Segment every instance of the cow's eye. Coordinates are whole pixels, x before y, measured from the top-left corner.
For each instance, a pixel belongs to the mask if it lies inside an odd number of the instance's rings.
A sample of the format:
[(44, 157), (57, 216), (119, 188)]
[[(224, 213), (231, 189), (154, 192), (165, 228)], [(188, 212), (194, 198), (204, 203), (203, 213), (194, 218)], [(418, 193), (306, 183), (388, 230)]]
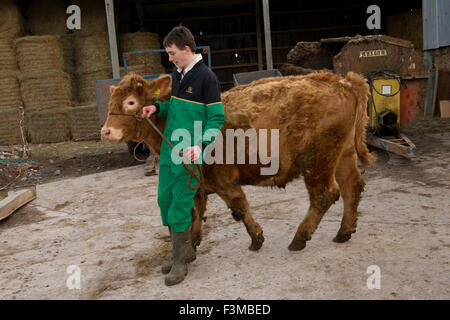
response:
[(130, 105), (134, 105), (134, 101), (131, 101), (127, 103)]

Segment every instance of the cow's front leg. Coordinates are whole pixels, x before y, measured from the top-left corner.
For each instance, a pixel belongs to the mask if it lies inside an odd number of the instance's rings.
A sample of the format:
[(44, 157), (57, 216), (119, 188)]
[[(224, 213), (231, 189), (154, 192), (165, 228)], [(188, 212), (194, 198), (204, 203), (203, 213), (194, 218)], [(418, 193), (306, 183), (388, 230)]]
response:
[[(191, 231), (192, 246), (195, 248), (200, 245), (202, 238), (202, 226), (205, 210), (206, 212), (207, 195), (204, 195), (204, 205), (201, 204), (202, 199), (198, 192), (193, 199), (195, 204), (191, 211), (192, 214)], [(200, 208), (204, 208), (201, 211)]]
[(250, 212), (249, 205), (244, 194), (240, 185), (231, 185), (226, 188), (217, 191), (217, 193), (225, 202), (231, 210), (232, 215), (235, 220), (243, 222), (252, 241), (249, 250), (259, 250), (261, 247), (264, 241), (263, 231), (261, 227), (253, 218)]

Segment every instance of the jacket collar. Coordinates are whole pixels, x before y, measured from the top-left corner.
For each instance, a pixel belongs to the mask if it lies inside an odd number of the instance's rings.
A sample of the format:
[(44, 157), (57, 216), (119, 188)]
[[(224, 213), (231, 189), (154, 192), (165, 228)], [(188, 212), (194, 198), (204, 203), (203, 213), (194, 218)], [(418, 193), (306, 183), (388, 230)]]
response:
[(194, 60), (185, 68), (184, 69), (184, 76), (183, 73), (182, 74), (183, 69), (177, 67), (177, 72), (180, 73), (181, 77), (181, 80), (198, 62), (202, 60), (202, 55), (200, 54), (196, 54)]

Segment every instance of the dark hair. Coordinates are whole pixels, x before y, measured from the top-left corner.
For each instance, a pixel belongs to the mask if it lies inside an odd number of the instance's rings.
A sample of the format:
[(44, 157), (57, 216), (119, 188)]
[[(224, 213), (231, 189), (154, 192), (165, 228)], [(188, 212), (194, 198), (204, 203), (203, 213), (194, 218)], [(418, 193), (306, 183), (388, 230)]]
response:
[(164, 49), (172, 45), (176, 45), (177, 49), (184, 50), (185, 46), (189, 46), (192, 52), (195, 53), (196, 49), (196, 45), (194, 37), (189, 29), (183, 26), (176, 26), (167, 34), (163, 41)]

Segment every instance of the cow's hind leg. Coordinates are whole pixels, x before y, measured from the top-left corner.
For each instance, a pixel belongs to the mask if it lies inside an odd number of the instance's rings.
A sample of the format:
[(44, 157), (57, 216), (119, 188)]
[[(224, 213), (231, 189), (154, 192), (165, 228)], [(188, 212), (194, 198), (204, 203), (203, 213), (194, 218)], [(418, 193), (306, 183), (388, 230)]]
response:
[(310, 207), (305, 217), (299, 226), (293, 240), (289, 246), (288, 249), (292, 251), (298, 251), (303, 249), (306, 245), (306, 241), (310, 240), (312, 235), (318, 226), (323, 216), (332, 204), (339, 199), (339, 189), (334, 176), (334, 170), (327, 169), (329, 170), (319, 169), (323, 171), (316, 170), (312, 172), (307, 172), (304, 177), (305, 183), (309, 194), (310, 202)]
[(340, 187), (341, 193), (344, 203), (344, 212), (339, 231), (333, 241), (340, 243), (348, 241), (351, 237), (351, 234), (356, 231), (357, 221), (357, 210), (364, 187), (365, 183), (357, 167), (357, 156), (353, 148), (344, 153), (339, 162), (336, 173), (336, 178)]
[(194, 248), (200, 245), (202, 238), (202, 225), (204, 217), (204, 214), (206, 210), (207, 198), (206, 193), (204, 196), (204, 202), (202, 206), (202, 198), (198, 192), (194, 197), (195, 204), (191, 211), (192, 216), (191, 227), (191, 234), (192, 244)]
[(240, 185), (236, 184), (231, 184), (217, 189), (217, 193), (225, 202), (230, 209), (231, 209), (233, 218), (237, 221), (242, 221), (246, 227), (247, 231), (251, 238), (252, 242), (249, 248), (251, 250), (256, 250), (260, 249), (264, 241), (263, 231), (259, 224), (254, 220), (250, 212), (249, 205), (247, 201), (244, 193)]

